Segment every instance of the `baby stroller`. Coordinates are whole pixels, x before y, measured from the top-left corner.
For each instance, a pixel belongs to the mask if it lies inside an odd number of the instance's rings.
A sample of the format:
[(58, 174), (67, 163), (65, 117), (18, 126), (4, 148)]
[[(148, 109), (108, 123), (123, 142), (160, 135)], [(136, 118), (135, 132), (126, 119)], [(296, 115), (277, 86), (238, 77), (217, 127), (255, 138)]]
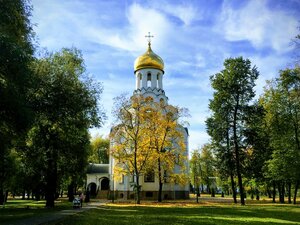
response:
[(74, 198), (73, 202), (73, 206), (74, 210), (76, 208), (81, 208), (81, 202), (79, 198)]

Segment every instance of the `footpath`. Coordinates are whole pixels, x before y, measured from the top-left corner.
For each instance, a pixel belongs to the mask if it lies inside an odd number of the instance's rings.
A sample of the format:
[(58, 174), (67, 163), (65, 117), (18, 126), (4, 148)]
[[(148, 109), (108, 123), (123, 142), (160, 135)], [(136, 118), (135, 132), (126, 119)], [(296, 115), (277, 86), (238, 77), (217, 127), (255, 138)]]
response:
[(75, 215), (75, 214), (84, 212), (91, 209), (96, 208), (99, 206), (105, 205), (105, 203), (103, 202), (91, 202), (89, 203), (84, 205), (82, 208), (78, 209), (72, 209), (64, 210), (47, 214), (46, 215), (42, 215), (39, 217), (34, 217), (26, 219), (22, 219), (22, 220), (7, 224), (8, 225), (41, 225), (50, 223), (61, 220), (62, 219), (68, 216), (70, 216)]

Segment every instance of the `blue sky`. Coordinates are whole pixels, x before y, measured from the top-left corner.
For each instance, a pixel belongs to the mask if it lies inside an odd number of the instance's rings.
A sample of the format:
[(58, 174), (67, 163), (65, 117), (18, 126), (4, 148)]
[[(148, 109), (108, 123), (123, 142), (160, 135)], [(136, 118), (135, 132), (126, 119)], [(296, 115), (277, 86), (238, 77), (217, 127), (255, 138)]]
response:
[(33, 10), (31, 21), (36, 24), (34, 28), (40, 47), (46, 48), (50, 51), (57, 51), (64, 47), (70, 47), (74, 46), (82, 51), (88, 73), (92, 74), (94, 79), (103, 83), (104, 89), (102, 101), (103, 106), (108, 116), (106, 123), (102, 128), (91, 130), (93, 136), (97, 133), (108, 136), (112, 121), (111, 111), (114, 97), (124, 93), (132, 94), (135, 87), (135, 81), (133, 69), (134, 60), (146, 51), (147, 43), (145, 36), (149, 31), (155, 36), (152, 41), (152, 50), (163, 58), (165, 65), (165, 72), (163, 80), (164, 88), (170, 104), (188, 108), (191, 115), (189, 119), (190, 151), (208, 142), (210, 137), (206, 134), (205, 121), (210, 113), (208, 107), (213, 91), (210, 86), (209, 77), (223, 69), (223, 63), (226, 58), (242, 56), (251, 60), (252, 64), (257, 66), (260, 73), (256, 88), (257, 95), (261, 94), (266, 80), (277, 76), (279, 70), (291, 66), (293, 61), (293, 48), (290, 41), (300, 31), (296, 29), (300, 24), (300, 0), (204, 0), (179, 1), (175, 0), (146, 0), (142, 1), (118, 0), (32, 0)]

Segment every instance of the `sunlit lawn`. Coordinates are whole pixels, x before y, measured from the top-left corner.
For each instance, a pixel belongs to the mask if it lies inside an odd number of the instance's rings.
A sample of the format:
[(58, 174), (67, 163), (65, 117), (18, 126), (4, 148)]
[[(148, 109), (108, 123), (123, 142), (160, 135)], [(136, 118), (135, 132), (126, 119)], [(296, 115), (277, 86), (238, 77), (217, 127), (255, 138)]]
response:
[(56, 224), (70, 224), (74, 225), (79, 224), (128, 224), (132, 225), (137, 224), (164, 224), (162, 225), (188, 224), (192, 225), (197, 224), (300, 224), (300, 210), (299, 205), (297, 206), (290, 205), (262, 204), (242, 206), (223, 203), (215, 204), (189, 204), (171, 203), (159, 204), (153, 203), (151, 204), (147, 203), (140, 206), (132, 204), (111, 204), (66, 218), (62, 221), (55, 223)]
[[(243, 206), (232, 204), (231, 198), (216, 198), (212, 199), (207, 196), (202, 196), (198, 205), (194, 200), (180, 201), (172, 201), (160, 203), (148, 201), (142, 201), (142, 205), (136, 205), (133, 203), (123, 202), (111, 203), (80, 213), (70, 216), (66, 216), (61, 220), (49, 224), (83, 225), (88, 224), (97, 224), (109, 225), (119, 224), (117, 225), (128, 224), (132, 225), (139, 224), (161, 224), (165, 225), (194, 224), (270, 224), (300, 224), (300, 206), (287, 204), (273, 204), (268, 200), (255, 201), (247, 200), (247, 205)], [(10, 224), (17, 221), (22, 221), (23, 219), (53, 215), (59, 210), (72, 208), (72, 204), (64, 200), (56, 203), (56, 209), (45, 209), (45, 201), (38, 202), (29, 200), (10, 200), (4, 209), (0, 207), (0, 224)]]
[(56, 202), (56, 207), (53, 209), (46, 209), (45, 206), (45, 201), (23, 200), (8, 200), (8, 201), (4, 206), (0, 206), (0, 224), (9, 224), (13, 222), (18, 221), (32, 217), (40, 217), (44, 216), (51, 215), (51, 213), (54, 213), (63, 209), (69, 209), (72, 207), (72, 203), (69, 203), (67, 200), (63, 199), (65, 200), (60, 200)]

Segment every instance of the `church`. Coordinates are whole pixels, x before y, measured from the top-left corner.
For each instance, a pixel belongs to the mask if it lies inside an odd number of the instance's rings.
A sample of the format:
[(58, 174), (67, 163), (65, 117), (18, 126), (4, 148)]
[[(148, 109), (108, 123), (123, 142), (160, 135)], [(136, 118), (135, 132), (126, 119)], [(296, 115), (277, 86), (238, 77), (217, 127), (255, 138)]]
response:
[[(133, 92), (133, 96), (139, 95), (146, 99), (150, 97), (153, 102), (163, 103), (162, 102), (168, 106), (168, 99), (163, 88), (164, 64), (162, 58), (153, 52), (151, 47), (150, 34), (148, 36), (148, 47), (147, 51), (136, 59), (134, 63), (135, 89)], [(134, 194), (133, 185), (134, 179), (132, 175), (122, 175), (122, 179), (117, 179), (114, 170), (116, 163), (116, 161), (111, 154), (109, 157), (109, 164), (89, 164), (87, 171), (86, 188), (92, 195), (98, 198), (109, 198), (113, 195), (115, 199), (134, 199)], [(162, 191), (162, 199), (185, 199), (189, 198), (189, 182), (185, 182), (184, 184), (176, 182), (166, 182), (165, 180)], [(141, 199), (152, 200), (157, 199), (159, 183), (158, 178), (154, 175), (144, 174), (139, 179), (141, 190)], [(187, 178), (189, 174), (188, 153), (188, 129), (178, 124), (178, 128), (184, 141), (184, 146), (180, 154), (183, 154), (184, 162), (183, 170), (179, 165), (175, 165), (172, 169), (175, 174), (183, 171), (184, 174)], [(111, 148), (113, 148), (113, 141), (111, 140)]]

